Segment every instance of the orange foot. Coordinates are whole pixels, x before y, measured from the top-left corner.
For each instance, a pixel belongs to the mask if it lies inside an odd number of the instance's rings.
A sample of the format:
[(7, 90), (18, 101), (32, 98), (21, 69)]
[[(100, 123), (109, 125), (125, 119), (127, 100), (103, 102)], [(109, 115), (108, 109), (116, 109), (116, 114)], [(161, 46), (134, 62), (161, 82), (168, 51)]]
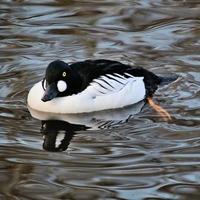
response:
[(163, 108), (155, 103), (154, 102), (152, 98), (151, 97), (147, 97), (147, 101), (149, 105), (163, 117), (166, 121), (171, 120), (171, 117), (169, 113)]

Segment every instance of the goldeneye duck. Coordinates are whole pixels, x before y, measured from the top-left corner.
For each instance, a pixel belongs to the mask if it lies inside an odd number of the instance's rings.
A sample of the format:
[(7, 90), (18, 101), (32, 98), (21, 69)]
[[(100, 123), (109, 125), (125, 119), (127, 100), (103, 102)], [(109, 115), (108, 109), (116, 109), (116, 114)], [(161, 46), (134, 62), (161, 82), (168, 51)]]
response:
[(110, 109), (121, 108), (142, 101), (148, 97), (152, 96), (164, 78), (160, 77), (145, 69), (140, 67), (135, 67), (115, 61), (101, 59), (99, 60), (89, 60), (68, 64), (60, 60), (57, 60), (50, 63), (46, 69), (45, 78), (41, 81), (35, 84), (31, 89), (28, 95), (28, 104), (31, 108), (39, 111), (55, 113), (84, 113)]

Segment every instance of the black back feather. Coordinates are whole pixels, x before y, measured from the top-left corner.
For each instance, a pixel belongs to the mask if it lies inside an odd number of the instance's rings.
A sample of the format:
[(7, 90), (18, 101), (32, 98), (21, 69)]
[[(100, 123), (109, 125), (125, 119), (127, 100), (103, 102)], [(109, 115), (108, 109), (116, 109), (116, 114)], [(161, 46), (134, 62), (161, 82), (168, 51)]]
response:
[(98, 60), (88, 60), (81, 62), (77, 62), (70, 65), (69, 66), (71, 69), (77, 71), (81, 79), (82, 84), (81, 85), (81, 90), (84, 90), (92, 81), (93, 80), (107, 74), (114, 74), (116, 73), (122, 75), (126, 77), (125, 73), (131, 74), (132, 75), (136, 77), (144, 77), (144, 81), (146, 90), (146, 96), (150, 96), (154, 93), (161, 81), (161, 78), (153, 73), (145, 69), (140, 67), (136, 67), (128, 65), (115, 61), (114, 61), (102, 59)]

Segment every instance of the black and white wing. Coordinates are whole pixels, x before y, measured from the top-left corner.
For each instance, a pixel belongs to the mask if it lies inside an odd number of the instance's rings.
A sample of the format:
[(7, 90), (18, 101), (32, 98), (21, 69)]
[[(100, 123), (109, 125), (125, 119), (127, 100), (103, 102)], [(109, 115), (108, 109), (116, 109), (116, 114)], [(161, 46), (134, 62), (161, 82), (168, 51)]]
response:
[[(94, 89), (94, 91), (96, 90), (97, 95), (108, 95), (113, 93), (117, 93), (123, 89), (127, 84), (131, 82), (132, 84), (137, 81), (137, 77), (132, 76), (131, 74), (125, 73), (123, 74), (125, 75), (122, 75), (115, 73), (113, 74), (108, 74), (101, 76), (97, 79), (94, 79), (90, 85), (90, 87)], [(141, 79), (140, 77), (139, 79)]]

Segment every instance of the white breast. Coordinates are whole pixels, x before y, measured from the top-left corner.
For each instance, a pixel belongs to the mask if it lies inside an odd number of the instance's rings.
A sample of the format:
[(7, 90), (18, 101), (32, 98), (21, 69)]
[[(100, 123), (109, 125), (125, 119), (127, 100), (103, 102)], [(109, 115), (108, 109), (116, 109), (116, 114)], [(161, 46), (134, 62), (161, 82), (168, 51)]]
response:
[(82, 92), (75, 95), (64, 97), (59, 97), (47, 102), (40, 101), (44, 93), (41, 82), (35, 84), (28, 94), (28, 105), (33, 109), (45, 112), (58, 113), (81, 113), (97, 111), (109, 109), (113, 109), (120, 108), (124, 107), (128, 105), (134, 104), (144, 99), (145, 95), (145, 86), (143, 81), (143, 77), (134, 77), (128, 74), (126, 78), (118, 74), (110, 75), (102, 76), (98, 79), (94, 79), (92, 83)]

